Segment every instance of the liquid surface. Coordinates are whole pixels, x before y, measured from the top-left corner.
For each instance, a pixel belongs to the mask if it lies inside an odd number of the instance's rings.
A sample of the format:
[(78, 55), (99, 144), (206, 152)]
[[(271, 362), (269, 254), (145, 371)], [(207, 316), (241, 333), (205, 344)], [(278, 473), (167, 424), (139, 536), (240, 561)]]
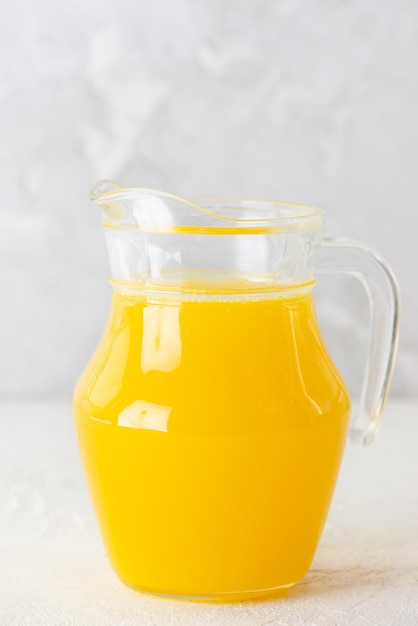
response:
[(298, 295), (229, 299), (186, 299), (134, 296), (115, 292), (109, 323), (99, 346), (76, 389), (74, 403), (77, 430), (84, 468), (107, 552), (115, 570), (126, 584), (149, 591), (189, 596), (242, 598), (297, 582), (308, 570), (326, 517), (340, 463), (348, 425), (349, 395), (324, 347), (317, 326), (310, 289)]

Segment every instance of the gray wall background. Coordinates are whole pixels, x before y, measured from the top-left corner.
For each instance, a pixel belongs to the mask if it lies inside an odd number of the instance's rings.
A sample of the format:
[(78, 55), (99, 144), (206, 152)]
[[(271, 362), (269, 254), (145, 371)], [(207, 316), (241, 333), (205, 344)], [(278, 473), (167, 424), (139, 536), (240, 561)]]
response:
[[(1, 0), (0, 35), (0, 265), (1, 269), (0, 394), (4, 396), (69, 395), (76, 379), (95, 346), (108, 313), (110, 289), (107, 283), (107, 263), (98, 210), (87, 202), (88, 188), (99, 178), (111, 177), (126, 185), (150, 186), (182, 195), (220, 195), (284, 199), (319, 205), (327, 210), (329, 235), (362, 238), (384, 255), (397, 274), (403, 296), (401, 346), (392, 393), (411, 397), (418, 393), (418, 297), (416, 273), (418, 269), (418, 3), (413, 0), (171, 0), (71, 0)], [(360, 384), (367, 327), (364, 296), (356, 285), (326, 278), (317, 289), (318, 311), (331, 351), (355, 392)]]

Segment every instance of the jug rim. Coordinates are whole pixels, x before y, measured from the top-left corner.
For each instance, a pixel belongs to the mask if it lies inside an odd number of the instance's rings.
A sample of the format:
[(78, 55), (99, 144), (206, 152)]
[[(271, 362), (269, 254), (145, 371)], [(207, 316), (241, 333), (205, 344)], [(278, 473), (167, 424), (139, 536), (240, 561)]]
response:
[[(284, 219), (293, 219), (296, 217), (305, 217), (322, 216), (325, 210), (317, 206), (308, 204), (291, 201), (255, 197), (247, 198), (232, 196), (195, 196), (183, 197), (178, 195), (148, 187), (122, 187), (101, 193), (95, 193), (98, 184), (106, 181), (98, 181), (100, 182), (93, 186), (89, 194), (90, 200), (97, 203), (99, 199), (112, 198), (116, 196), (129, 196), (134, 192), (147, 192), (160, 195), (178, 200), (194, 206), (199, 209), (203, 209), (197, 202), (214, 203), (221, 202), (243, 204), (251, 204), (255, 203), (263, 205), (278, 205), (297, 209), (306, 210), (306, 213), (296, 216), (292, 216), (277, 218), (271, 218), (279, 220)], [(261, 218), (260, 221), (267, 221), (269, 218), (265, 218)], [(230, 219), (224, 218), (215, 214), (216, 217), (221, 217), (221, 219)], [(242, 221), (257, 221), (255, 220), (239, 220)]]
[[(158, 198), (200, 215), (215, 219), (217, 224), (211, 223), (211, 231), (221, 229), (225, 235), (229, 225), (244, 230), (250, 230), (254, 228), (276, 232), (303, 231), (316, 231), (324, 229), (324, 210), (318, 207), (302, 203), (280, 200), (228, 197), (201, 197), (193, 196), (185, 198), (171, 193), (146, 187), (123, 187), (111, 180), (101, 180), (92, 187), (89, 196), (91, 201), (105, 209), (105, 217), (109, 216), (106, 209), (115, 206), (118, 201), (122, 204), (128, 201), (150, 198)], [(113, 228), (124, 228), (135, 225), (130, 221), (123, 219), (105, 219), (104, 225)], [(177, 232), (178, 228), (182, 231), (190, 225), (184, 224), (173, 229)], [(196, 233), (196, 225), (191, 230)], [(112, 216), (117, 216), (111, 211)], [(237, 215), (239, 210), (242, 215)], [(172, 227), (169, 232), (174, 232)]]

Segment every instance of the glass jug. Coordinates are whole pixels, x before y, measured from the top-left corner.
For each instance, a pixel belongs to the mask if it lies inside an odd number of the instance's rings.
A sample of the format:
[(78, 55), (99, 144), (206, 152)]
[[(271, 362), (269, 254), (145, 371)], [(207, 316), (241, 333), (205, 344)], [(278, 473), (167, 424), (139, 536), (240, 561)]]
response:
[[(280, 593), (300, 580), (310, 567), (328, 511), (348, 430), (354, 443), (370, 444), (377, 431), (392, 375), (398, 335), (398, 292), (392, 273), (379, 256), (363, 244), (345, 240), (323, 240), (324, 216), (321, 209), (281, 202), (208, 199), (192, 201), (148, 189), (122, 188), (111, 181), (101, 181), (92, 189), (91, 199), (101, 207), (110, 260), (113, 295), (110, 317), (99, 346), (78, 383), (74, 396), (74, 412), (81, 456), (98, 523), (111, 564), (122, 581), (138, 590), (190, 599), (239, 600)], [(350, 419), (350, 398), (346, 387), (326, 349), (317, 324), (312, 296), (314, 271), (347, 272), (359, 278), (367, 290), (371, 306), (369, 357), (359, 411)]]

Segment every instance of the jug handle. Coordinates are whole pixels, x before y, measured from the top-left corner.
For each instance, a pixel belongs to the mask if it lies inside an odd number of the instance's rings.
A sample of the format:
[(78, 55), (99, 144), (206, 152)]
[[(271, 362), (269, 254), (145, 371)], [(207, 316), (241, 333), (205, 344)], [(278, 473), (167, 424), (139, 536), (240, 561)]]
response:
[(397, 282), (389, 266), (376, 251), (361, 242), (348, 239), (324, 239), (319, 252), (317, 272), (324, 273), (345, 273), (358, 279), (366, 290), (369, 300), (370, 310), (369, 339), (364, 380), (361, 392), (360, 405), (356, 414), (352, 415), (350, 426), (350, 442), (359, 445), (367, 445), (372, 443), (379, 429), (392, 378), (399, 336), (400, 297)]

